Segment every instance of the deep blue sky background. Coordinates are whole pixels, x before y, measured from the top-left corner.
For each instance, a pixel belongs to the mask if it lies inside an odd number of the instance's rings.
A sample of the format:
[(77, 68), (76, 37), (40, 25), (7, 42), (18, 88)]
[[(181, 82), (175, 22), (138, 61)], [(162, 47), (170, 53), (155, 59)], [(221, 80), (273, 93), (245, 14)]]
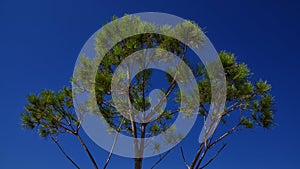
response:
[[(272, 93), (275, 95), (277, 112), (276, 119), (277, 126), (270, 130), (261, 129), (246, 131), (229, 138), (230, 144), (221, 155), (208, 169), (295, 169), (300, 168), (299, 158), (300, 146), (299, 122), (300, 118), (299, 105), (299, 76), (298, 72), (300, 58), (299, 54), (300, 4), (297, 0), (253, 0), (249, 1), (231, 0), (194, 0), (154, 0), (148, 1), (126, 0), (117, 1), (109, 0), (103, 2), (99, 0), (88, 0), (84, 1), (74, 0), (25, 0), (0, 0), (0, 75), (1, 79), (0, 86), (1, 137), (0, 142), (0, 169), (35, 169), (72, 168), (68, 161), (61, 155), (55, 145), (38, 137), (38, 135), (21, 129), (19, 117), (25, 103), (25, 97), (28, 93), (37, 92), (45, 88), (57, 90), (64, 85), (68, 85), (78, 53), (85, 42), (103, 23), (110, 20), (113, 15), (121, 16), (125, 13), (148, 12), (165, 12), (196, 21), (207, 31), (207, 35), (218, 50), (226, 50), (236, 53), (239, 61), (246, 62), (256, 76), (266, 79), (273, 85)], [(75, 159), (80, 160), (82, 168), (91, 168), (90, 164), (77, 143), (69, 141), (73, 138), (67, 137), (63, 142), (67, 144), (66, 150), (73, 154)], [(158, 168), (184, 168), (177, 148)], [(132, 168), (132, 160), (113, 156), (110, 168)], [(101, 166), (107, 154), (86, 137), (85, 137)], [(191, 139), (199, 134), (195, 128), (194, 133), (183, 142), (187, 145), (186, 152), (192, 151), (198, 144)], [(156, 158), (146, 159), (145, 166), (149, 166)], [(191, 155), (187, 159), (191, 161)]]

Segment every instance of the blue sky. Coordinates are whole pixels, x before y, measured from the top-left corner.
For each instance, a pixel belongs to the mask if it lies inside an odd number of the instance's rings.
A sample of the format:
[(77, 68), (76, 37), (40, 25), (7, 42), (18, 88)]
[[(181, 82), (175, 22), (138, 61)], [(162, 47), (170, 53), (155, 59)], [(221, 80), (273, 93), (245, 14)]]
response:
[[(300, 82), (298, 72), (300, 57), (299, 58), (300, 3), (295, 0), (258, 0), (246, 1), (230, 0), (226, 1), (218, 0), (186, 0), (182, 1), (170, 0), (153, 0), (145, 2), (134, 0), (111, 1), (88, 0), (84, 1), (74, 0), (47, 0), (43, 1), (35, 0), (20, 1), (14, 0), (0, 0), (0, 75), (1, 79), (0, 88), (1, 93), (0, 100), (2, 119), (0, 125), (2, 129), (0, 143), (0, 169), (11, 169), (26, 168), (31, 169), (73, 168), (68, 161), (62, 156), (54, 144), (41, 138), (32, 132), (22, 130), (20, 126), (20, 113), (22, 113), (26, 95), (46, 88), (56, 90), (69, 83), (77, 56), (82, 46), (89, 37), (114, 15), (121, 16), (125, 13), (150, 12), (165, 12), (196, 21), (205, 31), (217, 50), (227, 50), (236, 54), (239, 61), (246, 62), (253, 72), (255, 77), (261, 77), (268, 80), (273, 86), (272, 92), (276, 100), (276, 120), (277, 126), (269, 130), (262, 129), (245, 131), (237, 135), (230, 137), (228, 146), (221, 155), (208, 169), (216, 168), (221, 169), (270, 169), (299, 168), (300, 139), (298, 122), (300, 118), (298, 88)], [(92, 168), (88, 160), (79, 147), (78, 143), (72, 142), (72, 137), (66, 137), (63, 142), (67, 144), (66, 148), (80, 163), (83, 168)], [(156, 168), (184, 168), (177, 149)], [(110, 168), (132, 168), (132, 160), (113, 156)], [(107, 154), (86, 137), (85, 138), (101, 165)], [(187, 139), (183, 141), (187, 144), (186, 151), (195, 151), (193, 147), (197, 146), (197, 142)], [(149, 166), (156, 158), (150, 158), (145, 161), (145, 166)], [(195, 128), (195, 135), (199, 134)]]

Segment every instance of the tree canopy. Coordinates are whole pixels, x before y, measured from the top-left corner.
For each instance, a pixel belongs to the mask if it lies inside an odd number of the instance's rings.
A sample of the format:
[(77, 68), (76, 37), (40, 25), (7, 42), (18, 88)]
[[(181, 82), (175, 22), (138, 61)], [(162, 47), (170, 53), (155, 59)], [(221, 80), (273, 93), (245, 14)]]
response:
[[(182, 36), (187, 37), (183, 33), (189, 34), (189, 40), (190, 44), (186, 44), (175, 38), (155, 33), (150, 33), (135, 35), (119, 41), (108, 51), (101, 51), (101, 46), (108, 45), (111, 41), (109, 33), (114, 32), (116, 33), (130, 31), (124, 26), (133, 22), (140, 25), (140, 29), (153, 30), (154, 26), (135, 18), (132, 20), (123, 20), (121, 24), (114, 27), (119, 30), (108, 30), (98, 34), (95, 37), (96, 46), (95, 47), (96, 52), (101, 55), (105, 54), (100, 65), (95, 65), (96, 61), (83, 55), (80, 58), (80, 66), (75, 70), (81, 80), (75, 79), (71, 79), (74, 85), (87, 82), (95, 83), (95, 94), (98, 107), (105, 121), (113, 128), (120, 133), (136, 138), (145, 138), (157, 135), (172, 127), (172, 124), (181, 111), (178, 108), (182, 99), (189, 99), (188, 95), (184, 97), (184, 93), (180, 93), (180, 89), (175, 79), (168, 73), (153, 69), (147, 69), (140, 72), (129, 83), (129, 97), (131, 102), (135, 109), (139, 112), (133, 116), (141, 121), (137, 122), (129, 118), (124, 118), (124, 115), (118, 112), (115, 103), (112, 98), (111, 84), (114, 73), (123, 60), (130, 55), (141, 50), (145, 50), (146, 55), (151, 57), (152, 51), (146, 49), (155, 48), (159, 48), (170, 52), (174, 54), (184, 61), (190, 68), (197, 81), (197, 90), (199, 91), (200, 99), (198, 116), (207, 118), (211, 104), (211, 93), (212, 85), (207, 71), (204, 64), (194, 58), (192, 53), (187, 46), (193, 43), (200, 43), (204, 40), (202, 36), (193, 36), (197, 30), (194, 23), (189, 21), (173, 27), (167, 26), (162, 27), (160, 31), (172, 31), (175, 37)], [(191, 168), (204, 168), (213, 160), (226, 145), (222, 146), (215, 156), (212, 157), (204, 163), (204, 158), (212, 148), (230, 134), (245, 128), (252, 128), (259, 127), (268, 128), (274, 125), (274, 99), (270, 92), (271, 86), (267, 81), (259, 79), (253, 79), (253, 74), (245, 63), (238, 62), (236, 56), (232, 53), (224, 51), (219, 51), (219, 57), (223, 66), (226, 79), (226, 103), (224, 112), (221, 115), (221, 120), (224, 126), (229, 119), (234, 125), (227, 131), (218, 137), (213, 134), (196, 149), (198, 150), (189, 164), (184, 157), (183, 148), (181, 147), (184, 163)], [(41, 137), (51, 137), (59, 146), (57, 137), (63, 134), (68, 133), (74, 135), (78, 139), (91, 160), (95, 169), (99, 167), (80, 135), (81, 121), (75, 114), (75, 109), (73, 101), (72, 89), (65, 86), (62, 90), (55, 92), (51, 90), (44, 90), (38, 94), (32, 94), (28, 95), (25, 107), (25, 111), (22, 115), (22, 123), (23, 127), (37, 131)], [(152, 121), (142, 121), (148, 116), (145, 112), (151, 107), (151, 101), (148, 96), (152, 90), (157, 88), (161, 89), (166, 97), (167, 103), (166, 109), (160, 114), (151, 114), (151, 116), (157, 115), (157, 119)], [(92, 82), (82, 80), (90, 78), (90, 68), (97, 67), (96, 79)], [(133, 143), (137, 152), (142, 154), (143, 150), (146, 145), (142, 141)], [(168, 137), (167, 141), (171, 142), (179, 142), (182, 138), (178, 135)], [(138, 169), (142, 168), (142, 162), (143, 158), (135, 158), (135, 168)], [(107, 160), (99, 160), (106, 168), (112, 154), (111, 153)], [(88, 101), (85, 106), (76, 106), (84, 112), (89, 105)], [(63, 151), (66, 157), (79, 168), (77, 164)], [(74, 92), (84, 92), (85, 88), (77, 88)], [(173, 70), (179, 74), (184, 72)], [(87, 83), (86, 88), (92, 87)], [(129, 75), (125, 71), (124, 76)], [(157, 150), (161, 145), (157, 145)], [(126, 112), (126, 108), (122, 111)], [(153, 57), (154, 60), (158, 58)]]

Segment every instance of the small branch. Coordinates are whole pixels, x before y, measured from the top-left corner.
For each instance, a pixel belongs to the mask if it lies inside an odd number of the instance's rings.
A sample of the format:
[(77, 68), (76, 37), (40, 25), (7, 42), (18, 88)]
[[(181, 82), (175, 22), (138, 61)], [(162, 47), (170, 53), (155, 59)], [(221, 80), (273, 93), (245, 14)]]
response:
[(200, 147), (197, 152), (189, 168), (189, 169), (193, 169), (195, 166), (202, 151), (205, 144), (203, 143), (201, 143)]
[(76, 136), (80, 143), (83, 147), (85, 151), (88, 155), (95, 169), (98, 169), (98, 166), (96, 162), (88, 148), (84, 142), (81, 137), (77, 132), (76, 134), (73, 134)]
[[(172, 92), (176, 86), (176, 78), (178, 74), (177, 75), (177, 71), (176, 74), (174, 76), (172, 81), (167, 89), (167, 91), (165, 93), (165, 98), (167, 98)], [(163, 101), (165, 101), (164, 97), (163, 99), (160, 99), (157, 105), (157, 106), (154, 107), (150, 113), (146, 116), (146, 120), (148, 120), (154, 115), (158, 108), (162, 105)], [(181, 57), (179, 58), (182, 59), (185, 57), (187, 50), (187, 45), (184, 45), (183, 53)]]
[(180, 145), (180, 149), (181, 153), (185, 166), (189, 169), (189, 166), (185, 158), (182, 145)]
[(69, 133), (72, 134), (74, 134), (76, 132), (69, 129), (61, 124), (58, 124), (58, 127), (62, 129), (63, 130), (64, 130)]
[(51, 137), (51, 138), (55, 144), (56, 144), (59, 149), (68, 160), (78, 169), (80, 169), (80, 168), (71, 158), (63, 149), (62, 147), (54, 137)]
[(152, 169), (156, 167), (168, 154), (172, 151), (172, 149), (168, 151), (163, 155), (161, 156), (159, 160), (154, 163), (154, 165), (149, 169)]
[(206, 146), (204, 152), (202, 153), (200, 158), (197, 164), (196, 168), (200, 168), (199, 167), (203, 160), (206, 154), (210, 148), (209, 146)]
[(114, 139), (113, 144), (112, 146), (109, 154), (105, 164), (103, 168), (104, 169), (106, 169), (109, 163), (115, 147), (117, 139), (118, 139), (119, 134), (124, 118), (125, 117), (123, 117), (117, 131), (115, 132), (117, 132)]
[(199, 168), (197, 169), (203, 169), (209, 165), (221, 152), (227, 145), (227, 143), (225, 143), (218, 151), (206, 164)]
[[(214, 136), (216, 130), (214, 130), (211, 136), (209, 137), (211, 138), (207, 138), (209, 133), (210, 133), (213, 126), (214, 125), (210, 125), (208, 130), (206, 131), (208, 131), (205, 135), (204, 141), (202, 142), (198, 151), (195, 157), (194, 158), (194, 159), (190, 166), (190, 169), (193, 169), (195, 166), (197, 164), (197, 168), (196, 166), (197, 169), (199, 164), (200, 164), (209, 148), (209, 146)], [(198, 163), (197, 162), (199, 158), (199, 157), (201, 153), (200, 161)], [(205, 149), (203, 153), (201, 154), (202, 151), (205, 146)]]
[(241, 100), (236, 102), (227, 108), (228, 111), (226, 112), (224, 111), (222, 115), (223, 116), (227, 115), (231, 112), (235, 110), (239, 107), (239, 105), (248, 100), (250, 100), (256, 97), (258, 93), (256, 92), (254, 92), (249, 98), (241, 99)]
[(203, 103), (200, 102), (200, 108), (201, 108), (205, 111), (205, 115), (206, 117), (209, 112), (208, 111), (203, 104)]
[(237, 124), (221, 136), (213, 142), (211, 143), (213, 135), (210, 139), (208, 144), (207, 145), (206, 147), (205, 145), (205, 149), (201, 155), (201, 156), (197, 164), (196, 168), (199, 169), (200, 166), (207, 152), (218, 143), (229, 135), (235, 132), (236, 130), (237, 132), (237, 128), (240, 126), (241, 122), (240, 122)]
[(210, 147), (212, 147), (225, 138), (229, 135), (235, 132), (237, 129), (241, 124), (241, 122), (240, 122), (232, 128), (217, 139), (212, 143), (211, 142)]
[(206, 154), (210, 148), (212, 148), (210, 145), (211, 142), (213, 138), (216, 131), (215, 129), (207, 142), (205, 142), (206, 144), (205, 145), (205, 149), (200, 158), (200, 159), (197, 164), (196, 168), (200, 168), (199, 167), (203, 160)]

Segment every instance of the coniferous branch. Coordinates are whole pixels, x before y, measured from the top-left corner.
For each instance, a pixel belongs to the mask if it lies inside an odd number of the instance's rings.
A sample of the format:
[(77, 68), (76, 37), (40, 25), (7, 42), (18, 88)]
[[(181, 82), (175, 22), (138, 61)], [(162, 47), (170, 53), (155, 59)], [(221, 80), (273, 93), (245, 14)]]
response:
[(56, 144), (59, 149), (63, 154), (74, 166), (75, 167), (78, 169), (80, 169), (80, 167), (74, 162), (76, 161), (73, 161), (71, 157), (66, 153), (62, 147), (55, 138), (51, 136), (51, 138), (55, 144)]

